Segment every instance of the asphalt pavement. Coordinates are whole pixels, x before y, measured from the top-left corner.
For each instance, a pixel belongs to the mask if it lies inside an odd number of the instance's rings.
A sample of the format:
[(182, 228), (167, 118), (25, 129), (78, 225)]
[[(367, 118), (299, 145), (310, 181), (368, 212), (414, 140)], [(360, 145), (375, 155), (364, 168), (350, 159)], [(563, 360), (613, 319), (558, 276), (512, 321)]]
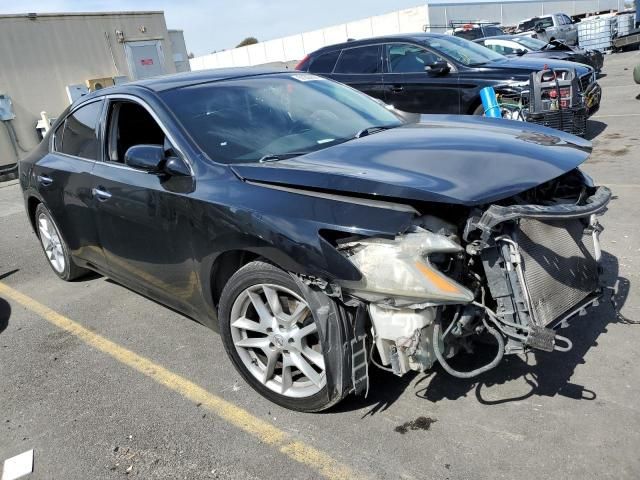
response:
[(609, 303), (603, 303), (563, 332), (575, 342), (570, 353), (534, 353), (506, 358), (497, 369), (468, 382), (450, 377), (442, 369), (398, 378), (386, 372), (373, 371), (369, 397), (350, 397), (329, 412), (314, 415), (290, 412), (266, 401), (243, 382), (227, 358), (219, 336), (193, 321), (98, 275), (72, 283), (61, 282), (50, 269), (27, 220), (16, 182), (0, 183), (0, 462), (34, 448), (34, 471), (28, 479), (108, 479), (122, 477), (157, 479), (375, 478), (429, 479), (596, 478), (634, 479), (640, 477), (640, 405), (640, 326), (631, 323), (640, 319), (639, 273), (640, 259), (640, 161), (640, 86), (633, 83), (632, 67), (640, 61), (640, 51), (607, 56), (601, 84), (604, 92), (601, 110), (589, 123), (595, 151), (584, 168), (597, 182), (611, 187), (615, 196), (605, 217), (602, 238), (608, 282), (618, 285), (619, 316)]

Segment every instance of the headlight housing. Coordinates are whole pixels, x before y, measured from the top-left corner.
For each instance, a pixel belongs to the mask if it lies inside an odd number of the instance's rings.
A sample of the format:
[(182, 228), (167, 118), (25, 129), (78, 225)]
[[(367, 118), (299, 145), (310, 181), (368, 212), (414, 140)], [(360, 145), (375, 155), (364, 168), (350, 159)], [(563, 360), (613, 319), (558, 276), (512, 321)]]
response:
[(460, 245), (447, 237), (418, 228), (417, 231), (400, 236), (392, 240), (374, 238), (348, 242), (339, 245), (339, 249), (358, 269), (364, 278), (359, 282), (345, 282), (342, 287), (355, 296), (376, 303), (383, 303), (398, 306), (405, 306), (415, 304), (453, 304), (473, 302), (474, 296), (470, 290), (443, 274), (430, 263), (428, 256), (434, 253), (445, 253), (454, 254), (464, 250)]

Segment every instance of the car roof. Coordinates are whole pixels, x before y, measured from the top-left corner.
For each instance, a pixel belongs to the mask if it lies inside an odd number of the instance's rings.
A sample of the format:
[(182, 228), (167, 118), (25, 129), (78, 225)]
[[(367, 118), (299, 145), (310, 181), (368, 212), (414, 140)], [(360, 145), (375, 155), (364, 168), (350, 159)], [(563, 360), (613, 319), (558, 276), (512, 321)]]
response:
[(125, 86), (141, 86), (158, 92), (188, 86), (205, 83), (270, 74), (279, 73), (293, 73), (290, 71), (265, 67), (236, 67), (234, 68), (227, 68), (204, 70), (165, 75), (132, 82), (125, 84)]
[(310, 56), (313, 56), (321, 52), (325, 52), (344, 48), (348, 48), (375, 43), (404, 41), (413, 42), (419, 42), (426, 39), (433, 38), (451, 38), (452, 35), (432, 33), (418, 32), (416, 33), (385, 35), (387, 36), (370, 37), (359, 40), (348, 40), (350, 41), (330, 45), (323, 47), (311, 53)]
[(296, 71), (278, 69), (263, 67), (238, 67), (234, 68), (228, 68), (204, 70), (163, 75), (147, 79), (129, 82), (119, 85), (97, 90), (81, 97), (73, 105), (84, 103), (88, 100), (110, 94), (120, 94), (133, 93), (141, 88), (158, 92), (195, 85), (206, 83), (271, 74), (294, 73)]

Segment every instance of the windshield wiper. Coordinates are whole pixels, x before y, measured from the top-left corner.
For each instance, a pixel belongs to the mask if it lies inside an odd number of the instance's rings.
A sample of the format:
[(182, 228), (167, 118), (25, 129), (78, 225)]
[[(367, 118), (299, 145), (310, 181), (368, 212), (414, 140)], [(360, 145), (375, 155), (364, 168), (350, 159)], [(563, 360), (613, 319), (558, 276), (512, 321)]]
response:
[(290, 152), (278, 154), (267, 154), (260, 158), (259, 161), (260, 163), (267, 162), (282, 160), (311, 153), (312, 152), (308, 152), (302, 151), (304, 152)]
[(365, 128), (359, 131), (355, 134), (354, 138), (360, 138), (381, 131), (393, 128), (393, 126), (373, 126)]

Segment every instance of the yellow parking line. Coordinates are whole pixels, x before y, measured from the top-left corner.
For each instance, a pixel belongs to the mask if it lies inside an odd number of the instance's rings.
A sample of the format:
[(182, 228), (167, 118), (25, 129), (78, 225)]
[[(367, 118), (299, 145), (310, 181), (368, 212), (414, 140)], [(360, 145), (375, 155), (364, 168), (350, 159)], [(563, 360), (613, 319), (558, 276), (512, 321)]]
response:
[(353, 479), (362, 477), (347, 466), (335, 460), (328, 454), (292, 437), (287, 433), (241, 408), (211, 393), (194, 383), (140, 355), (117, 344), (100, 335), (95, 333), (24, 294), (0, 282), (0, 294), (16, 302), (57, 327), (74, 335), (89, 345), (150, 378), (156, 382), (178, 393), (189, 400), (208, 409), (223, 419), (266, 444), (273, 446), (288, 457), (315, 470), (323, 476), (330, 479)]

